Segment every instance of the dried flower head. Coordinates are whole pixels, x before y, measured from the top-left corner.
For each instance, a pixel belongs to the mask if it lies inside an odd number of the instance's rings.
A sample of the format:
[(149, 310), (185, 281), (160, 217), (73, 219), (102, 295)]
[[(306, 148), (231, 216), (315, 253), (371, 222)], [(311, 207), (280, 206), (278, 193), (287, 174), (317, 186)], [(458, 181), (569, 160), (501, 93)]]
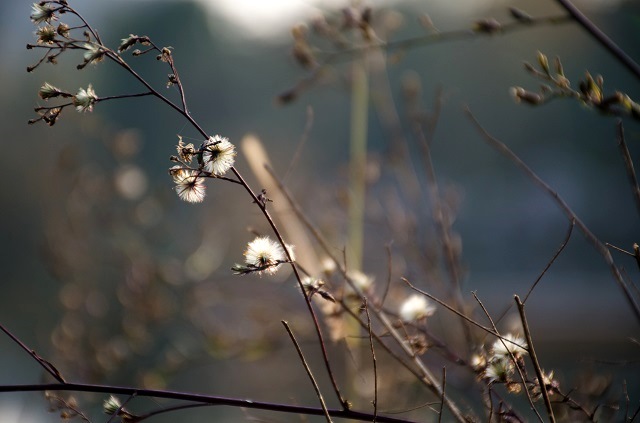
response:
[(84, 88), (80, 88), (75, 96), (73, 96), (73, 104), (78, 112), (84, 112), (89, 111), (90, 113), (93, 109), (93, 106), (98, 99), (98, 98), (90, 83), (86, 91)]
[(246, 266), (261, 274), (265, 273), (274, 274), (278, 269), (278, 265), (286, 261), (286, 256), (284, 251), (280, 244), (267, 236), (256, 238), (248, 244), (244, 253)]
[(198, 203), (203, 201), (206, 193), (206, 189), (204, 179), (200, 174), (200, 172), (192, 169), (186, 169), (179, 166), (174, 166), (169, 171), (176, 185), (175, 190), (181, 200), (193, 203)]
[(528, 353), (527, 349), (527, 345), (525, 341), (522, 337), (515, 335), (511, 334), (507, 334), (501, 339), (497, 339), (494, 343), (492, 347), (492, 351), (494, 358), (506, 357), (510, 357), (510, 352), (516, 357), (520, 357), (525, 355)]
[(30, 15), (31, 21), (35, 24), (39, 24), (44, 22), (49, 23), (53, 20), (56, 20), (55, 11), (49, 4), (44, 4), (34, 3), (32, 6), (32, 11)]
[(105, 414), (112, 415), (116, 413), (120, 410), (122, 406), (119, 400), (115, 396), (111, 395), (103, 402), (103, 410)]
[(56, 31), (58, 34), (59, 35), (65, 38), (67, 38), (69, 37), (69, 33), (71, 28), (67, 24), (63, 23), (60, 23), (57, 28)]
[(64, 93), (56, 87), (52, 85), (47, 82), (45, 82), (40, 89), (38, 93), (41, 98), (45, 100), (57, 97), (66, 93)]
[(89, 64), (94, 64), (99, 62), (104, 59), (105, 51), (100, 45), (92, 43), (84, 43), (82, 47), (86, 50), (83, 56), (84, 60), (84, 64), (79, 66), (83, 67)]
[(413, 294), (403, 302), (400, 308), (399, 314), (401, 319), (405, 322), (411, 322), (423, 319), (434, 314), (435, 310), (435, 306), (422, 295)]
[(490, 383), (497, 382), (506, 382), (508, 379), (510, 374), (513, 372), (514, 368), (512, 361), (507, 357), (503, 357), (501, 358), (495, 358), (489, 362), (484, 372), (484, 377), (489, 380)]
[(234, 145), (229, 142), (227, 138), (217, 135), (209, 138), (201, 147), (202, 153), (202, 165), (205, 171), (217, 176), (223, 176), (234, 164), (235, 156), (236, 154)]
[(40, 44), (52, 44), (55, 40), (57, 33), (56, 29), (51, 25), (47, 25), (40, 27), (36, 30), (37, 42)]
[(182, 141), (182, 137), (178, 135), (179, 142), (176, 148), (178, 153), (179, 158), (186, 163), (190, 163), (193, 157), (196, 153), (195, 147), (192, 143), (186, 144)]

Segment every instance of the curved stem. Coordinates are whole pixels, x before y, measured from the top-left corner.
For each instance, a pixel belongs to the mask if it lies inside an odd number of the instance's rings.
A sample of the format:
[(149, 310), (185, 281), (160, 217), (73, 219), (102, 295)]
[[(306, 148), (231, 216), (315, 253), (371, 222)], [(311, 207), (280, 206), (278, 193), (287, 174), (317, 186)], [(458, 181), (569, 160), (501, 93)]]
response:
[[(163, 390), (141, 389), (129, 387), (72, 383), (65, 384), (0, 385), (0, 392), (27, 392), (60, 391), (84, 392), (128, 395), (135, 395), (141, 397), (163, 398), (187, 401), (210, 406), (226, 406), (275, 411), (282, 413), (325, 416), (323, 408), (292, 405), (279, 403), (265, 402), (241, 399)], [(373, 414), (344, 409), (327, 409), (328, 414), (333, 417), (362, 421), (372, 421)], [(410, 420), (378, 415), (376, 421), (380, 423), (416, 423)]]
[(640, 79), (640, 65), (637, 63), (628, 55), (622, 49), (591, 21), (577, 8), (568, 0), (556, 0), (571, 16), (579, 24), (592, 36), (612, 54), (616, 57), (617, 60), (621, 63), (639, 79)]

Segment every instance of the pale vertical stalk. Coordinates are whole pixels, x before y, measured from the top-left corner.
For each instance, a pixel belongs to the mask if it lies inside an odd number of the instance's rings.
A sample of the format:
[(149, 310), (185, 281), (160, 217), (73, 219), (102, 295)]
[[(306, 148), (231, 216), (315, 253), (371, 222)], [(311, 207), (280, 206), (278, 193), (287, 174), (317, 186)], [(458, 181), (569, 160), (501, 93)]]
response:
[(366, 184), (367, 129), (368, 123), (368, 108), (369, 96), (368, 77), (365, 60), (354, 62), (352, 72), (352, 82), (350, 136), (350, 168), (349, 191), (348, 228), (348, 241), (347, 245), (348, 269), (360, 270), (362, 264), (363, 230)]
[[(351, 270), (361, 270), (363, 257), (364, 216), (366, 193), (367, 128), (368, 124), (368, 108), (369, 98), (368, 75), (366, 67), (366, 58), (354, 61), (352, 69), (350, 136), (349, 191), (347, 242), (347, 260), (346, 267)], [(344, 322), (346, 327), (346, 333), (354, 336), (347, 336), (346, 341), (348, 348), (352, 351), (351, 358), (347, 358), (347, 365), (350, 360), (351, 364), (346, 366), (349, 371), (348, 380), (357, 381), (355, 373), (362, 362), (359, 349), (361, 339), (356, 335), (360, 333), (360, 327), (354, 319), (348, 319)], [(352, 393), (358, 392), (355, 389)]]

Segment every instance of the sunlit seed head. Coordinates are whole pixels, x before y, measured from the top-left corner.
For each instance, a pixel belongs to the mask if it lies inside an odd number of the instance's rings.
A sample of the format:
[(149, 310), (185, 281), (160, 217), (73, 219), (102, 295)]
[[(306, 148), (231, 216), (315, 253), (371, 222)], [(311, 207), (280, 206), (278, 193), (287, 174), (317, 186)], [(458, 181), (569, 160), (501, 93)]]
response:
[(262, 237), (258, 237), (249, 243), (244, 253), (246, 265), (257, 269), (259, 274), (265, 273), (272, 274), (276, 273), (279, 264), (287, 260), (284, 251), (279, 243), (266, 236)]
[(206, 193), (204, 178), (200, 176), (198, 171), (188, 169), (176, 170), (174, 166), (170, 171), (176, 184), (175, 188), (176, 192), (181, 200), (192, 203), (198, 203), (203, 201)]
[(412, 295), (403, 302), (400, 308), (399, 314), (401, 319), (405, 322), (411, 322), (423, 319), (434, 314), (435, 310), (435, 306), (430, 302), (424, 296), (415, 294)]
[(217, 176), (223, 176), (234, 164), (236, 152), (233, 144), (229, 142), (227, 138), (217, 135), (209, 138), (202, 147), (203, 151), (203, 166), (204, 170)]
[(504, 340), (498, 339), (494, 342), (492, 347), (492, 351), (494, 358), (505, 357), (509, 357), (511, 352), (514, 356), (519, 357), (527, 354), (527, 345), (525, 341), (522, 337), (512, 334), (508, 334), (503, 336)]
[(90, 112), (93, 110), (93, 106), (98, 98), (90, 83), (86, 91), (84, 88), (80, 88), (77, 93), (73, 98), (73, 103), (76, 108), (77, 112)]
[(503, 358), (491, 360), (484, 371), (484, 377), (490, 381), (488, 382), (503, 382), (507, 381), (509, 376), (513, 371), (513, 364), (511, 360), (506, 357), (501, 357)]
[(32, 6), (32, 11), (30, 15), (31, 21), (35, 24), (39, 24), (44, 22), (49, 23), (53, 20), (57, 20), (54, 10), (50, 5), (46, 4), (42, 5), (43, 4), (34, 3)]

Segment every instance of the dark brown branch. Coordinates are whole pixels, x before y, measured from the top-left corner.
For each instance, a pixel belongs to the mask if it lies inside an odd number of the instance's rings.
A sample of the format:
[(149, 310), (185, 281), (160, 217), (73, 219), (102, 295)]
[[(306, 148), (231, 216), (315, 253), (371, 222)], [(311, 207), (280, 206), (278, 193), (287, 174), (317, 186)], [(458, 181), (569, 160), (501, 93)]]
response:
[(40, 356), (9, 331), (4, 325), (0, 324), (0, 329), (35, 360), (37, 361), (39, 365), (45, 369), (52, 377), (62, 384), (67, 383), (63, 377), (60, 372), (56, 369), (54, 365)]
[(326, 418), (329, 423), (333, 423), (327, 409), (326, 404), (323, 397), (318, 385), (308, 364), (300, 347), (296, 339), (287, 322), (283, 320), (281, 321), (294, 345), (307, 374), (309, 377), (320, 402)]
[[(134, 394), (139, 397), (163, 398), (187, 401), (214, 406), (226, 406), (273, 411), (283, 413), (324, 416), (325, 412), (320, 408), (240, 399), (181, 392), (161, 390), (141, 389), (128, 387), (74, 383), (64, 384), (0, 385), (0, 392), (32, 392), (55, 391), (85, 392), (109, 394), (130, 395)], [(329, 416), (367, 422), (372, 420), (373, 414), (355, 411), (347, 409), (328, 409)], [(385, 416), (378, 416), (377, 423), (415, 423), (413, 421)]]
[(532, 338), (524, 310), (524, 304), (516, 294), (515, 299), (523, 327), (524, 334), (527, 342), (527, 349), (531, 358), (532, 363), (537, 376), (540, 389), (549, 418), (551, 423), (555, 423), (555, 418), (544, 380), (544, 376), (535, 351)]
[(560, 5), (567, 11), (574, 20), (578, 23), (592, 36), (612, 54), (616, 57), (617, 60), (621, 63), (639, 79), (640, 79), (640, 66), (628, 55), (621, 48), (593, 23), (577, 8), (568, 0), (557, 0)]
[(513, 152), (503, 143), (489, 134), (479, 122), (467, 107), (465, 111), (471, 121), (487, 143), (511, 161), (527, 175), (533, 182), (544, 190), (556, 203), (565, 214), (569, 220), (574, 221), (577, 226), (586, 238), (603, 258), (613, 274), (615, 280), (624, 294), (637, 320), (640, 322), (640, 307), (630, 291), (611, 255), (609, 250), (589, 229), (578, 217), (563, 199)]
[(637, 210), (640, 214), (640, 187), (637, 179), (636, 174), (631, 156), (625, 140), (624, 131), (622, 120), (618, 120), (616, 127), (617, 127), (617, 135), (618, 145), (624, 161), (629, 182), (632, 188)]

